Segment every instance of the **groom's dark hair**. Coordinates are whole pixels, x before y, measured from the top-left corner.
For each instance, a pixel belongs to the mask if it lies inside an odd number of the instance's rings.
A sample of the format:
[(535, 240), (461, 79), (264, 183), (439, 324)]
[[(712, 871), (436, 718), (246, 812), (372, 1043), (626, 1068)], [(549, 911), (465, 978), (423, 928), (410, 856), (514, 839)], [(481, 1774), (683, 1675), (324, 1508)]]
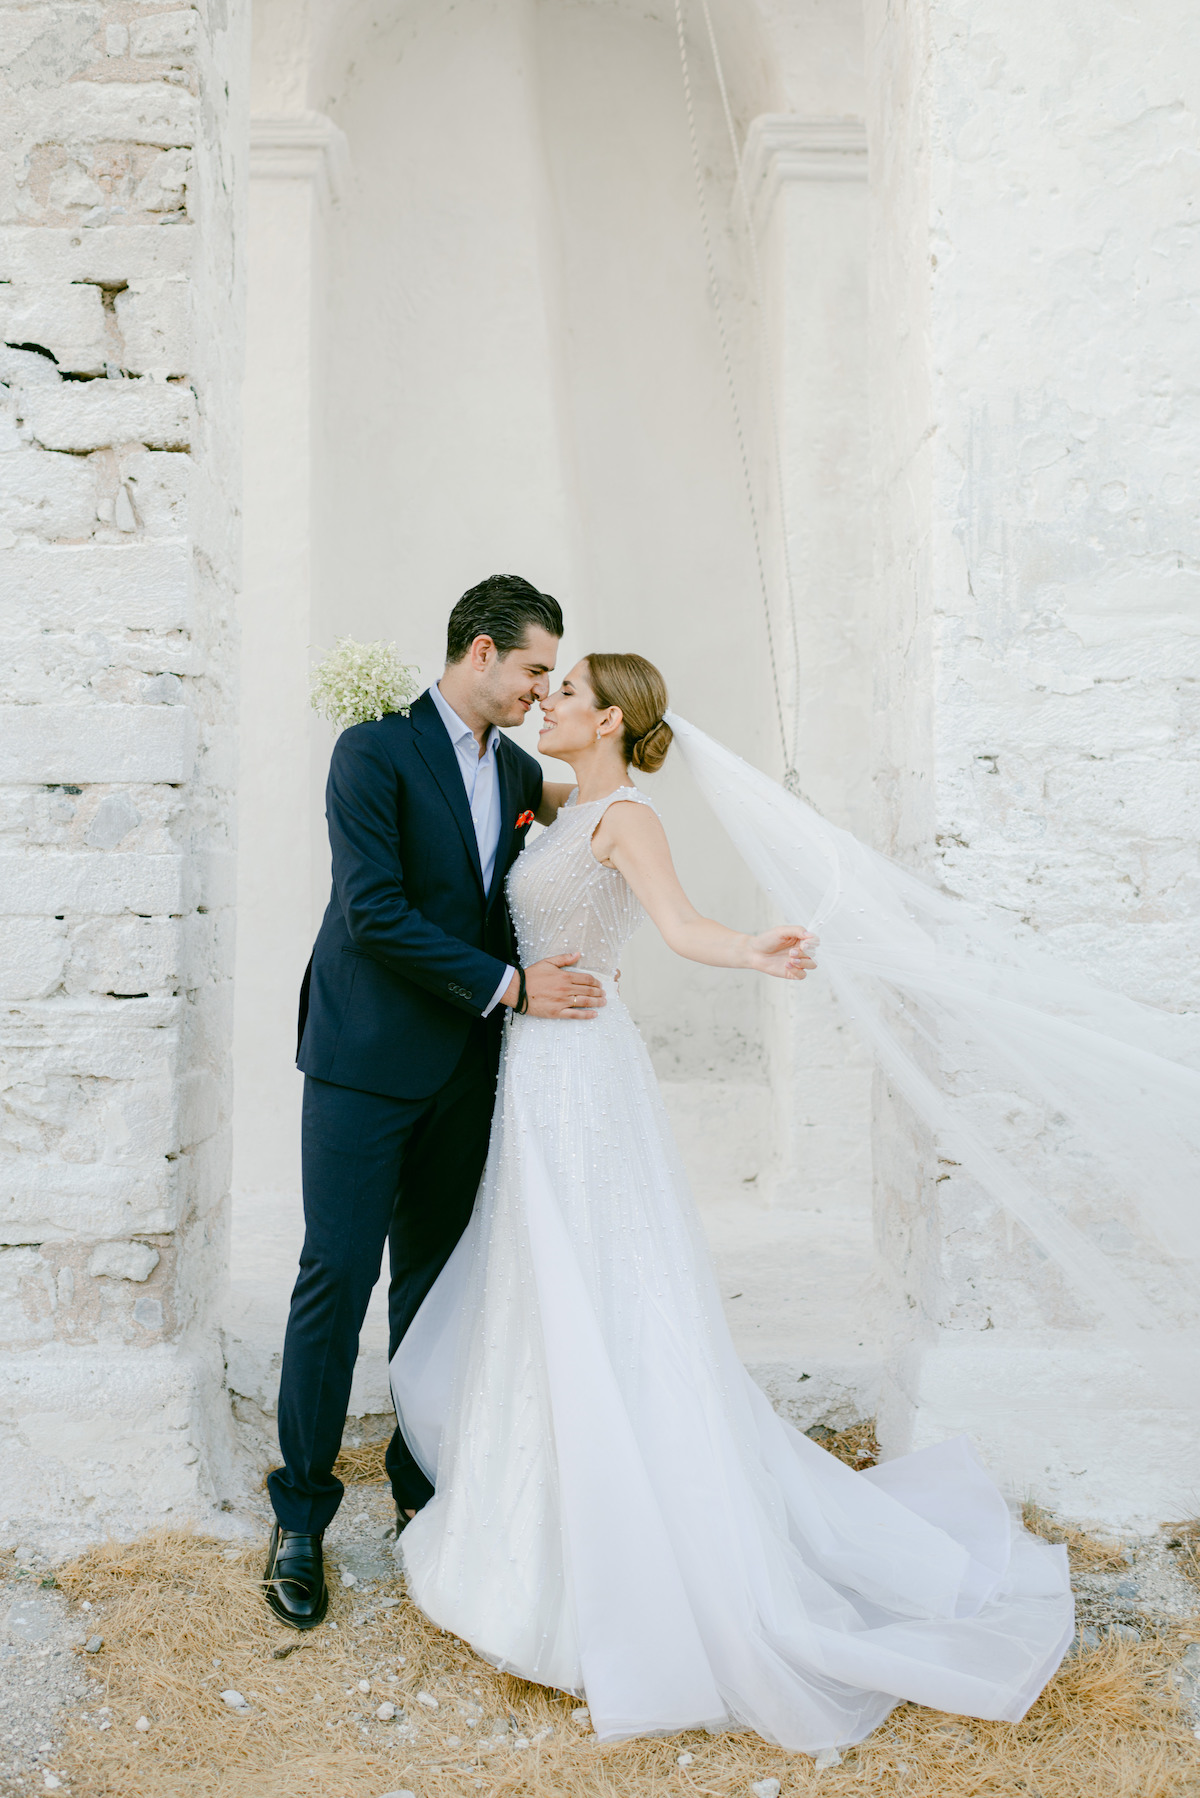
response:
[(460, 661), (468, 652), (473, 641), (480, 636), (490, 637), (501, 657), (522, 645), (528, 625), (535, 624), (560, 639), (564, 629), (561, 610), (556, 600), (519, 576), (502, 574), (489, 577), (464, 593), (451, 612), (447, 629), (446, 659), (448, 664)]

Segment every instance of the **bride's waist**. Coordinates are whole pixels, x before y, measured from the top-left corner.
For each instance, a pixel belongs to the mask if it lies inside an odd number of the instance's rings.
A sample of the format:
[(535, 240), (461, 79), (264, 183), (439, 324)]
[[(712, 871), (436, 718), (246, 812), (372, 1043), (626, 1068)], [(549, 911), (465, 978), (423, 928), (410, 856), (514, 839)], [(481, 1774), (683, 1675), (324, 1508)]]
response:
[[(576, 964), (568, 971), (574, 974), (590, 975), (598, 981), (603, 991), (605, 1004), (597, 1009), (596, 1020), (581, 1020), (585, 1023), (597, 1021), (616, 1008), (625, 1014), (626, 1010), (620, 992), (616, 974), (604, 972)], [(561, 1022), (560, 1018), (543, 1018), (527, 1014), (519, 1015), (509, 1012), (513, 1022), (530, 1022), (553, 1023)]]

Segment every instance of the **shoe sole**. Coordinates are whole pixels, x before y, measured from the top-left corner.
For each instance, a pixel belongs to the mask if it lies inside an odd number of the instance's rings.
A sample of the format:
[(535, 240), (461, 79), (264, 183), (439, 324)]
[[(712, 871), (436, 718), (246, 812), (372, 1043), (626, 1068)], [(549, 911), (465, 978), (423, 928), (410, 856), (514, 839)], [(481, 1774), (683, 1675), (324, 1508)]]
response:
[(329, 1601), (328, 1587), (324, 1587), (318, 1611), (309, 1617), (299, 1617), (289, 1612), (276, 1601), (270, 1590), (265, 1593), (266, 1602), (273, 1615), (288, 1626), (300, 1631), (306, 1631), (316, 1628), (324, 1621), (328, 1611)]

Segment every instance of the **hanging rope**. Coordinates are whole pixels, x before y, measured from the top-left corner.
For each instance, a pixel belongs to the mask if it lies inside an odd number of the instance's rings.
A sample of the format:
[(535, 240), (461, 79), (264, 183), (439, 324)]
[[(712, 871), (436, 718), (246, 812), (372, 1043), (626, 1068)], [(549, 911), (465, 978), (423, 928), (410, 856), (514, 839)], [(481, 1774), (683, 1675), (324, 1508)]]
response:
[[(695, 186), (706, 267), (752, 534), (758, 580), (763, 607), (774, 697), (785, 769), (783, 785), (801, 797), (798, 769), (799, 704), (793, 705), (793, 729), (789, 738), (774, 636), (773, 616), (752, 467), (748, 451), (717, 270), (699, 147), (682, 0), (674, 0), (674, 11)], [(701, 2), (727, 132), (737, 172), (737, 187), (747, 230), (754, 291), (758, 340), (767, 385), (772, 451), (787, 602), (786, 609), (795, 682), (799, 681), (799, 652), (793, 575), (788, 537), (780, 430), (775, 399), (775, 368), (765, 324), (764, 288), (756, 235), (724, 73), (707, 0)]]
[[(696, 190), (696, 204), (700, 210), (700, 234), (703, 240), (703, 252), (721, 356), (738, 450), (754, 548), (754, 556), (766, 623), (766, 652), (770, 658), (770, 672), (775, 699), (775, 715), (779, 724), (779, 740), (783, 745), (784, 787), (797, 791), (799, 784), (792, 745), (788, 739), (788, 727), (784, 721), (783, 688), (779, 679), (779, 661), (775, 655), (775, 634), (761, 530), (746, 435), (743, 426), (729, 338), (712, 244), (712, 231), (709, 222), (709, 202), (703, 190), (703, 168), (700, 159), (700, 139), (696, 133), (696, 109), (694, 105), (682, 0), (675, 0), (675, 34), (680, 52), (680, 71), (684, 80), (684, 103), (687, 110), (687, 139), (691, 145), (691, 162)], [(795, 617), (791, 619), (795, 636)], [(788, 587), (788, 602), (793, 595)]]

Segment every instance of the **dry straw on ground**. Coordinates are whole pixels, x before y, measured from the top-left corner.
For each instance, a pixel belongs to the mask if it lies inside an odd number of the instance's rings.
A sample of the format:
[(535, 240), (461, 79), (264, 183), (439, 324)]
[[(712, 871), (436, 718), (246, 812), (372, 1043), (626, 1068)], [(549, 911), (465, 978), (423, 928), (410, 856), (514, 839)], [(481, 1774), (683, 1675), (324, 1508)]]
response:
[(1052, 1514), (1031, 1500), (1026, 1500), (1022, 1513), (1025, 1527), (1033, 1533), (1052, 1543), (1066, 1545), (1072, 1569), (1077, 1572), (1103, 1572), (1120, 1570), (1127, 1565), (1129, 1557), (1122, 1543), (1058, 1521)]
[[(779, 1778), (784, 1797), (860, 1798), (864, 1791), (902, 1798), (1185, 1798), (1200, 1793), (1200, 1745), (1179, 1715), (1170, 1670), (1181, 1644), (1165, 1637), (1139, 1643), (1113, 1639), (1067, 1663), (1021, 1725), (978, 1723), (904, 1706), (840, 1765), (818, 1773), (809, 1758), (771, 1748), (752, 1735), (710, 1737), (701, 1733), (601, 1747), (574, 1716), (578, 1701), (497, 1674), (457, 1641), (436, 1631), (406, 1600), (345, 1591), (335, 1580), (330, 1624), (304, 1637), (271, 1623), (259, 1593), (261, 1546), (247, 1551), (185, 1533), (161, 1531), (128, 1546), (107, 1545), (59, 1572), (71, 1602), (90, 1602), (89, 1628), (101, 1632), (105, 1647), (87, 1662), (107, 1689), (72, 1727), (58, 1770), (78, 1798), (372, 1798), (407, 1788), (425, 1798), (744, 1798), (754, 1781)], [(245, 1712), (232, 1711), (220, 1695), (231, 1688), (248, 1700)], [(375, 1711), (385, 1701), (398, 1706), (397, 1720), (377, 1721)], [(417, 1734), (401, 1734), (406, 1715)]]

